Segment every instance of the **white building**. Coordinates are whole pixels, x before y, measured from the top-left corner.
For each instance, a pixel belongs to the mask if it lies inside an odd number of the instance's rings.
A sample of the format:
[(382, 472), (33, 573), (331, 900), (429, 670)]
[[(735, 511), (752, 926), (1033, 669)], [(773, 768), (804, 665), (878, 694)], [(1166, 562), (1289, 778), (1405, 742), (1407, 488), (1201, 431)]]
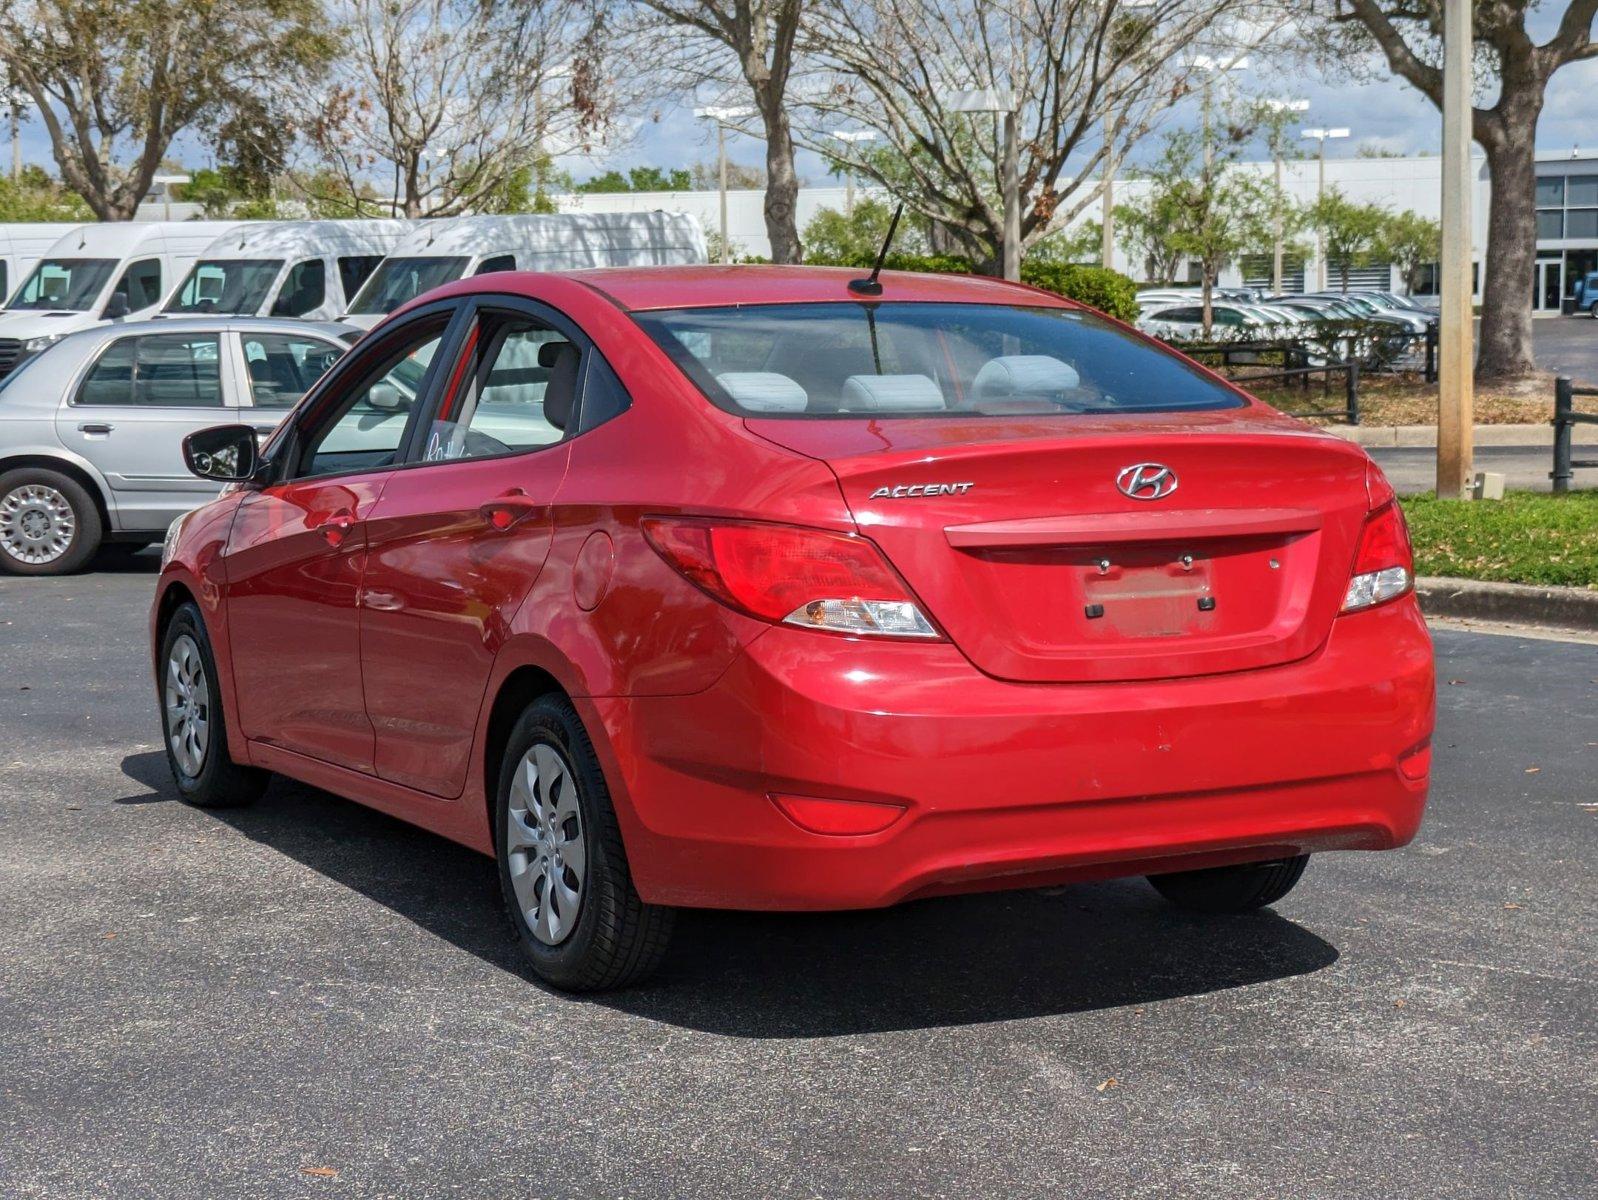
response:
[[(1562, 152), (1538, 154), (1538, 260), (1535, 280), (1529, 280), (1537, 311), (1554, 313), (1584, 272), (1598, 269), (1598, 156)], [(1435, 218), (1440, 215), (1441, 159), (1435, 156), (1403, 158), (1340, 158), (1326, 162), (1326, 182), (1356, 202), (1381, 204), (1396, 210), (1410, 210)], [(691, 212), (709, 233), (720, 230), (719, 193), (715, 191), (575, 194), (559, 198), (562, 211), (609, 212), (661, 209)], [(735, 253), (765, 256), (770, 252), (763, 217), (763, 193), (756, 189), (728, 192), (728, 233)], [(1478, 267), (1485, 246), (1490, 183), (1483, 157), (1474, 160), (1475, 189), (1472, 206), (1473, 241)], [(1284, 187), (1300, 203), (1314, 202), (1318, 185), (1318, 164), (1315, 158), (1284, 163)], [(799, 230), (822, 208), (844, 209), (844, 187), (802, 188), (798, 200)], [(1271, 266), (1269, 253), (1245, 261), (1223, 275), (1222, 284), (1253, 283), (1269, 287)], [(1350, 272), (1353, 285), (1403, 289), (1395, 270), (1381, 264)], [(1313, 254), (1283, 281), (1288, 290), (1315, 289), (1317, 276)], [(1131, 179), (1116, 184), (1117, 199), (1135, 197), (1139, 183)], [(1138, 279), (1145, 271), (1118, 253), (1115, 266)], [(1270, 161), (1244, 165), (1268, 179), (1275, 171)], [(1081, 219), (1097, 220), (1100, 208), (1091, 204)], [(1337, 287), (1337, 271), (1328, 270), (1328, 286)]]

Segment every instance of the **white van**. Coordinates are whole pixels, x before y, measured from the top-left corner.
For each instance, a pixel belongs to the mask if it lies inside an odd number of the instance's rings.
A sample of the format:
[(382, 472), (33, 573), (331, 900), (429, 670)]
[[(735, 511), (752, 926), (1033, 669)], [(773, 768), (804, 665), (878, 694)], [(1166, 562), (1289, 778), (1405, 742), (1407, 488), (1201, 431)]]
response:
[(4, 305), (4, 300), (54, 244), (69, 233), (81, 227), (81, 223), (41, 222), (0, 223), (0, 305)]
[(220, 236), (243, 225), (238, 222), (119, 222), (82, 225), (59, 238), (15, 289), (0, 317), (0, 378), (9, 373), (22, 358), (40, 351), (65, 335), (107, 321), (151, 316), (174, 283), (185, 274), (204, 250)]
[(324, 320), (345, 310), (361, 286), (415, 223), (401, 220), (308, 220), (264, 222), (243, 227), (213, 241), (164, 303), (162, 314), (177, 316), (210, 315), (269, 316)]
[(697, 219), (690, 214), (658, 211), (641, 213), (543, 214), (468, 217), (423, 221), (397, 245), (356, 296), (341, 321), (369, 329), (390, 313), (423, 292), (464, 277), (508, 270), (555, 272), (597, 267), (700, 264), (708, 261), (704, 234)]

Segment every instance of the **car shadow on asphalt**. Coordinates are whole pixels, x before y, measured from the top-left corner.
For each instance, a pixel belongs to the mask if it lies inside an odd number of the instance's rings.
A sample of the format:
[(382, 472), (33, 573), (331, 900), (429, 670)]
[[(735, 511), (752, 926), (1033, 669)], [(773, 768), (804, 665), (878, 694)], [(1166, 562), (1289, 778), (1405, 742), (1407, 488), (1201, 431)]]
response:
[[(936, 899), (862, 913), (784, 914), (684, 911), (670, 954), (657, 977), (639, 988), (590, 998), (590, 1002), (669, 1024), (738, 1038), (805, 1038), (972, 1024), (1138, 1005), (1266, 982), (1321, 970), (1338, 960), (1338, 950), (1316, 934), (1270, 911), (1230, 918), (1198, 917), (1170, 908), (1140, 879)], [(482, 960), (536, 984), (507, 923), (492, 862), (481, 855), (350, 801), (279, 777), (255, 806), (205, 814), (374, 901)], [(123, 759), (123, 774), (147, 790), (117, 801), (128, 805), (177, 799), (163, 755), (147, 751)]]

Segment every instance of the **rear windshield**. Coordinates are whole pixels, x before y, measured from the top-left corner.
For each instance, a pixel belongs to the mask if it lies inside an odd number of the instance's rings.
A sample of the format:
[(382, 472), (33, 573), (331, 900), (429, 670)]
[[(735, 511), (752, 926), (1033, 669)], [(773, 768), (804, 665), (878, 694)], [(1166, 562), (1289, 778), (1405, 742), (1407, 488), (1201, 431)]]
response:
[(118, 264), (116, 259), (55, 259), (41, 261), (18, 290), (7, 307), (15, 309), (87, 311), (92, 307)]
[(363, 286), (348, 310), (351, 314), (386, 315), (424, 292), (461, 278), (464, 274), (469, 260), (464, 257), (427, 257), (386, 258)]
[(1096, 412), (1212, 410), (1242, 406), (1242, 399), (1181, 359), (1089, 312), (1069, 309), (976, 304), (851, 302), (665, 310), (633, 314), (638, 322), (718, 407), (747, 416), (898, 416), (1064, 414)]
[(285, 263), (282, 259), (267, 260), (208, 260), (197, 263), (164, 310), (169, 313), (192, 313), (255, 314), (261, 309), (271, 286)]

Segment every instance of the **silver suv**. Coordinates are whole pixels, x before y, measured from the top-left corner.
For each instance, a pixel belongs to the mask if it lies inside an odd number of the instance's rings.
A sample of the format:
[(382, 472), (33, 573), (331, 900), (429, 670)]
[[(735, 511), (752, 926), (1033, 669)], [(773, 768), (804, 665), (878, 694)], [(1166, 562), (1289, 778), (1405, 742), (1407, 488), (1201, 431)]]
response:
[(187, 433), (220, 423), (242, 422), (269, 433), (314, 382), (362, 332), (349, 326), (282, 319), (234, 318), (179, 318), (109, 325), (68, 335), (0, 381), (0, 570), (20, 574), (62, 574), (82, 567), (103, 543), (136, 549), (161, 539), (172, 520), (216, 494), (216, 487), (191, 475), (184, 466), (180, 444)]

